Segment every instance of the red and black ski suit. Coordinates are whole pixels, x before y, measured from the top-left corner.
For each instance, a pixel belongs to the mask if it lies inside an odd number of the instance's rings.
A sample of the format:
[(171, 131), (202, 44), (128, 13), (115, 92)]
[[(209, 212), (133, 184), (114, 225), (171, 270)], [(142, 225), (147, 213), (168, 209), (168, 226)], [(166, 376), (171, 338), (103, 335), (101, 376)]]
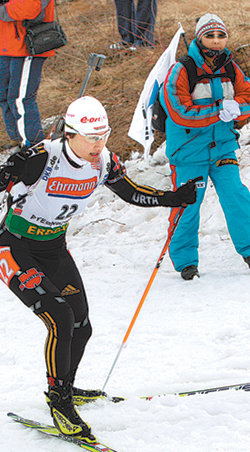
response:
[[(46, 325), (48, 332), (45, 349), (45, 358), (48, 376), (60, 380), (73, 382), (75, 374), (87, 343), (91, 335), (91, 326), (88, 315), (88, 305), (86, 295), (80, 274), (72, 257), (67, 249), (65, 237), (68, 222), (73, 212), (78, 214), (82, 212), (81, 201), (86, 206), (86, 200), (101, 182), (127, 202), (143, 207), (179, 205), (183, 202), (191, 203), (195, 201), (195, 190), (192, 184), (186, 190), (183, 186), (178, 193), (159, 191), (152, 188), (137, 185), (128, 178), (124, 167), (117, 156), (105, 148), (106, 164), (103, 159), (97, 164), (93, 165), (77, 158), (72, 159), (67, 151), (69, 147), (67, 142), (63, 142), (59, 139), (57, 145), (63, 149), (52, 173), (49, 173), (51, 159), (50, 140), (46, 140), (30, 150), (15, 154), (0, 168), (0, 191), (6, 189), (9, 171), (13, 173), (15, 167), (20, 174), (16, 182), (14, 198), (20, 198), (20, 201), (12, 205), (0, 235), (0, 277), (25, 305), (31, 309)], [(54, 212), (56, 221), (52, 222), (49, 216), (49, 205), (54, 202), (56, 211), (58, 203), (62, 202), (62, 212)], [(39, 192), (38, 184), (41, 179), (47, 179)], [(85, 171), (90, 171), (93, 177), (86, 179)], [(34, 190), (32, 195), (27, 194), (28, 187)], [(43, 205), (39, 201), (41, 192), (44, 200)], [(104, 164), (105, 166), (101, 181), (100, 175)], [(65, 180), (72, 182), (65, 185)], [(36, 209), (41, 215), (37, 215)]]

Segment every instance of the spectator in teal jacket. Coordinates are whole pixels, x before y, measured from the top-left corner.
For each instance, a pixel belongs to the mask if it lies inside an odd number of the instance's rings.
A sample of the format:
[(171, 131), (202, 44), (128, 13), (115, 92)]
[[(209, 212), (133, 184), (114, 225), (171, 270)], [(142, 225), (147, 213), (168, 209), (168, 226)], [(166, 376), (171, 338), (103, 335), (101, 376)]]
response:
[[(239, 172), (239, 166), (235, 153), (238, 148), (238, 133), (234, 128), (234, 120), (244, 120), (250, 116), (250, 81), (232, 59), (231, 52), (226, 48), (228, 33), (225, 25), (219, 17), (213, 14), (206, 14), (199, 19), (196, 26), (195, 39), (191, 42), (188, 53), (195, 61), (198, 75), (203, 77), (197, 83), (192, 93), (190, 93), (187, 71), (181, 61), (173, 65), (168, 74), (160, 93), (160, 101), (167, 114), (166, 125), (166, 153), (171, 166), (173, 184), (176, 188), (190, 179), (202, 174), (204, 181), (199, 186), (196, 204), (187, 208), (182, 217), (170, 245), (170, 256), (175, 268), (185, 280), (190, 280), (199, 275), (198, 268), (198, 235), (200, 215), (200, 207), (204, 197), (209, 175), (213, 183), (225, 216), (229, 232), (236, 250), (250, 267), (250, 197), (249, 190), (241, 182)], [(228, 76), (228, 64), (232, 65), (235, 76), (234, 84)], [(173, 208), (170, 214), (170, 224), (174, 221), (177, 211)]]

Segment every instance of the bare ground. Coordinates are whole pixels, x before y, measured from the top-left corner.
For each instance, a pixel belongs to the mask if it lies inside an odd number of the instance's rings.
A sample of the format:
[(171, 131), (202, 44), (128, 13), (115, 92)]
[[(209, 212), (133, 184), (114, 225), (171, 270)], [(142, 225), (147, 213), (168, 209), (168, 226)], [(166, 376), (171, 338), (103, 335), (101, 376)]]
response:
[[(155, 49), (140, 49), (135, 52), (122, 50), (117, 52), (109, 49), (110, 44), (119, 41), (119, 35), (117, 29), (116, 14), (113, 0), (57, 0), (57, 14), (68, 39), (68, 45), (56, 51), (56, 56), (46, 61), (38, 94), (38, 102), (42, 120), (64, 113), (69, 103), (78, 97), (82, 83), (88, 67), (87, 62), (90, 52), (105, 54), (106, 58), (101, 71), (93, 71), (85, 93), (97, 97), (106, 107), (109, 116), (112, 133), (109, 140), (109, 148), (117, 153), (124, 159), (128, 157), (132, 149), (142, 150), (141, 146), (126, 135), (140, 94), (148, 74), (162, 53), (168, 45), (172, 37), (178, 28), (178, 21), (182, 24), (189, 42), (193, 39), (196, 18), (208, 12), (216, 13), (224, 20), (229, 32), (228, 48), (233, 52), (235, 60), (239, 63), (246, 74), (250, 75), (249, 55), (250, 47), (246, 46), (238, 50), (241, 46), (249, 44), (250, 40), (249, 25), (250, 8), (248, 0), (242, 0), (238, 3), (234, 0), (207, 1), (203, 0), (177, 0), (158, 0), (158, 9), (155, 32), (156, 44)], [(2, 119), (0, 123), (0, 144), (7, 143), (8, 139)], [(184, 42), (180, 42), (178, 56), (187, 52)], [(163, 136), (158, 134), (153, 149), (163, 140)]]

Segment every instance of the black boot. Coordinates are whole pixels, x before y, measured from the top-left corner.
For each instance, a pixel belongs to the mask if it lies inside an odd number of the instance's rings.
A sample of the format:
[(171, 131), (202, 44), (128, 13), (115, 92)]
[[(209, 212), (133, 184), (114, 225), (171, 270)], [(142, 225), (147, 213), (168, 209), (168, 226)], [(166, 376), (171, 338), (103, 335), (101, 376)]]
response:
[(78, 369), (75, 369), (70, 372), (69, 376), (69, 380), (72, 387), (72, 392), (74, 405), (79, 406), (91, 402), (93, 402), (99, 399), (103, 399), (107, 398), (107, 394), (104, 392), (100, 390), (85, 390), (77, 388), (74, 385), (75, 378), (77, 370)]
[(95, 436), (91, 434), (91, 430), (88, 424), (83, 421), (74, 407), (72, 393), (72, 388), (70, 383), (59, 380), (50, 377), (49, 382), (49, 387), (48, 394), (49, 404), (53, 421), (56, 427), (65, 435), (70, 435), (78, 436), (84, 439), (90, 443), (96, 441)]
[[(74, 387), (72, 388), (73, 402), (75, 406), (81, 406), (88, 403), (94, 402), (98, 400), (108, 399), (112, 401), (113, 403), (117, 403), (126, 400), (122, 397), (117, 397), (115, 396), (109, 397), (106, 392), (103, 391), (98, 389), (89, 390), (85, 390)], [(50, 406), (50, 400), (49, 395), (46, 391), (45, 393), (46, 399), (47, 404)]]
[(197, 266), (195, 265), (191, 265), (186, 267), (182, 270), (181, 275), (184, 280), (191, 280), (195, 277), (194, 276), (200, 277)]
[(250, 269), (250, 256), (246, 257), (243, 257), (244, 260), (248, 265)]
[(74, 387), (72, 387), (72, 392), (74, 405), (80, 406), (81, 405), (88, 403), (93, 402), (99, 399), (103, 399), (107, 398), (107, 394), (104, 392), (100, 390), (85, 390)]

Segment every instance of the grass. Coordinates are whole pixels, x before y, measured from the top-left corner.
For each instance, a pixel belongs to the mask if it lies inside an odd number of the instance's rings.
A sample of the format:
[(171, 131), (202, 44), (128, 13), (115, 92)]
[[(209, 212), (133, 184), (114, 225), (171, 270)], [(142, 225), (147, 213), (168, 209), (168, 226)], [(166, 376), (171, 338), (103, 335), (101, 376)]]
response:
[[(48, 59), (45, 63), (37, 99), (42, 120), (64, 113), (69, 103), (78, 97), (82, 83), (88, 67), (87, 62), (90, 52), (105, 54), (106, 58), (101, 71), (93, 71), (85, 93), (97, 97), (106, 107), (112, 129), (108, 144), (109, 148), (117, 153), (124, 159), (128, 157), (132, 150), (142, 151), (142, 147), (127, 136), (132, 116), (145, 81), (152, 68), (169, 43), (178, 28), (178, 21), (182, 24), (189, 42), (193, 39), (196, 18), (208, 12), (218, 14), (224, 21), (229, 32), (228, 48), (232, 51), (236, 60), (241, 66), (245, 73), (249, 75), (249, 46), (237, 51), (240, 46), (249, 44), (249, 2), (245, 0), (238, 2), (227, 0), (216, 1), (210, 0), (208, 9), (206, 0), (177, 0), (158, 0), (158, 11), (156, 19), (155, 37), (156, 43), (155, 49), (139, 49), (135, 52), (110, 50), (110, 44), (119, 41), (120, 37), (117, 30), (117, 26), (115, 6), (113, 0), (57, 0), (57, 14), (68, 39), (68, 45), (56, 51), (56, 56)], [(7, 143), (8, 139), (2, 119), (0, 125), (0, 144)], [(177, 57), (187, 52), (184, 42), (180, 42)], [(158, 134), (152, 150), (165, 138)]]

